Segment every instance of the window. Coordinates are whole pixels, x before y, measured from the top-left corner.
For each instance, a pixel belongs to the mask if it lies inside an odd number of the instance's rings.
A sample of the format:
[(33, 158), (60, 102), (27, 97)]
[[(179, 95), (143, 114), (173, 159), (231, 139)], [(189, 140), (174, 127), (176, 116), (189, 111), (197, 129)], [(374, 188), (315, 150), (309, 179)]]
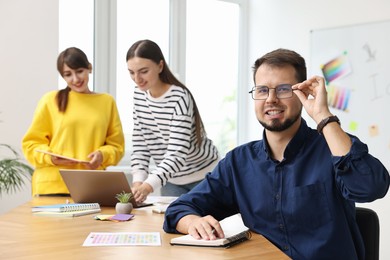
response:
[[(247, 100), (246, 92), (241, 89), (247, 89), (242, 74), (242, 65), (246, 60), (244, 45), (246, 41), (244, 13), (246, 9), (245, 0), (118, 0), (107, 3), (100, 0), (60, 0), (60, 51), (70, 46), (77, 46), (84, 50), (91, 61), (108, 64), (106, 67), (95, 66), (98, 70), (94, 81), (109, 87), (103, 90), (98, 85), (93, 88), (97, 91), (107, 91), (115, 96), (123, 125), (126, 139), (126, 153), (131, 152), (132, 116), (132, 99), (134, 84), (129, 75), (125, 58), (128, 48), (136, 41), (142, 39), (151, 39), (159, 44), (171, 69), (194, 95), (209, 137), (215, 142), (222, 156), (244, 139), (239, 133), (238, 126), (245, 125), (245, 106), (240, 110), (239, 104)], [(127, 164), (130, 156), (126, 154), (121, 164)], [(112, 24), (101, 30), (107, 22)], [(113, 73), (107, 70), (115, 68)], [(94, 19), (99, 22), (94, 24)]]
[(222, 1), (198, 0), (187, 0), (186, 55), (186, 84), (195, 97), (198, 106), (208, 135), (216, 145), (222, 156), (237, 145), (237, 103), (239, 40), (239, 8), (238, 4)]
[[(59, 0), (59, 53), (69, 47), (75, 47), (79, 48), (85, 52), (91, 64), (94, 64), (94, 50), (93, 46), (94, 38), (93, 40), (94, 24), (94, 0), (85, 0), (81, 1), (77, 0)], [(59, 89), (65, 88), (65, 83), (62, 77), (59, 75), (58, 83)], [(89, 87), (93, 89), (94, 84), (92, 75), (90, 75)]]
[[(132, 101), (135, 84), (131, 79), (129, 74), (125, 57), (130, 46), (135, 42), (142, 39), (149, 39), (155, 41), (161, 48), (166, 59), (168, 60), (169, 54), (169, 0), (117, 0), (117, 49), (116, 80), (117, 84), (116, 91), (116, 99), (122, 122), (126, 140), (126, 152), (128, 153), (131, 149), (131, 139), (133, 124), (133, 108)], [(123, 160), (129, 160), (131, 156), (127, 154)]]

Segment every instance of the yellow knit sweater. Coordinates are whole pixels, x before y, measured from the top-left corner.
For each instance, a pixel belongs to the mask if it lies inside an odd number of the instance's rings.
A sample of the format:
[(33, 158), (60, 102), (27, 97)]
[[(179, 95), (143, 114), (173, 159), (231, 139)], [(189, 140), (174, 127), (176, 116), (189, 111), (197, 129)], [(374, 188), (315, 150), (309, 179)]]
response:
[[(69, 96), (68, 105), (65, 113), (59, 112), (55, 96), (58, 91), (52, 91), (43, 96), (39, 102), (34, 115), (32, 123), (22, 141), (22, 146), (23, 152), (26, 158), (35, 168), (32, 180), (32, 195), (45, 194), (68, 193), (69, 192), (59, 173), (59, 168), (71, 168), (65, 166), (56, 166), (52, 163), (50, 155), (40, 153), (35, 151), (36, 149), (49, 151), (66, 156), (84, 160), (88, 160), (87, 156), (92, 152), (98, 150), (102, 152), (103, 156), (103, 162), (99, 169), (103, 169), (111, 165), (116, 165), (120, 160), (124, 153), (124, 137), (121, 123), (115, 100), (109, 94), (83, 94), (70, 91)], [(85, 166), (78, 164), (71, 167), (74, 168), (83, 169)]]

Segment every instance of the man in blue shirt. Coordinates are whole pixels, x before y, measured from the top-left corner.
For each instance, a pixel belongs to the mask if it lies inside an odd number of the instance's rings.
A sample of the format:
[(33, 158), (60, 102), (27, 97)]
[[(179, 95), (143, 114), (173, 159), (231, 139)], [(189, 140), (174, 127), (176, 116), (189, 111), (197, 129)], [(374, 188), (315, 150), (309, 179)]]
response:
[[(306, 69), (305, 60), (296, 52), (278, 48), (255, 61), (254, 68), (254, 81), (256, 86), (250, 92), (254, 100), (257, 119), (264, 128), (263, 140), (248, 143), (233, 149), (201, 183), (188, 193), (180, 197), (167, 208), (163, 230), (167, 232), (190, 234), (196, 238), (210, 239), (223, 238), (224, 234), (218, 221), (236, 213), (240, 213), (246, 226), (255, 232), (262, 234), (293, 259), (364, 259), (364, 245), (355, 220), (355, 202), (370, 202), (385, 196), (389, 187), (389, 174), (381, 162), (368, 153), (368, 147), (356, 137), (345, 133), (340, 126), (338, 118), (331, 113), (327, 104), (327, 94), (323, 77), (316, 76), (306, 80)], [(301, 115), (302, 107), (318, 126), (316, 130), (309, 128)]]

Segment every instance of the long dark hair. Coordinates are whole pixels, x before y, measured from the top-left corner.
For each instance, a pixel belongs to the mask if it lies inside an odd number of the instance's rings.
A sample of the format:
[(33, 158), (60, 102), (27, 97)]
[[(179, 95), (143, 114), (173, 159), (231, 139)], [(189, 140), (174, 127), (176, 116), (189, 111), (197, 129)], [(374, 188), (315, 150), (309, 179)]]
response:
[[(89, 69), (91, 65), (85, 53), (81, 50), (75, 47), (71, 47), (66, 49), (60, 53), (57, 59), (57, 70), (63, 78), (64, 68), (65, 63), (69, 68), (75, 70), (81, 68)], [(65, 112), (68, 102), (69, 93), (71, 89), (68, 85), (66, 88), (59, 90), (56, 96), (56, 100), (60, 112)]]
[(187, 91), (193, 101), (194, 105), (194, 109), (195, 123), (197, 143), (200, 144), (202, 140), (202, 136), (205, 132), (204, 125), (202, 120), (194, 98), (192, 94), (187, 87), (176, 78), (170, 70), (166, 62), (162, 52), (159, 46), (155, 42), (146, 39), (135, 42), (129, 49), (126, 56), (126, 61), (127, 61), (135, 57), (138, 57), (148, 59), (158, 64), (162, 61), (163, 63), (163, 68), (159, 75), (161, 81), (167, 84), (175, 85), (181, 87)]

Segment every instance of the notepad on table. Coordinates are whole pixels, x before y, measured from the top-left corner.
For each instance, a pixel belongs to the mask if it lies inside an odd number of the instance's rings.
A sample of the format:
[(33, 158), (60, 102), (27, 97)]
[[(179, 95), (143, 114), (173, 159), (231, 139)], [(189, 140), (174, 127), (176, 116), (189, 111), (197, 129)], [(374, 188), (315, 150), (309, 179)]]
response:
[(66, 203), (64, 204), (60, 204), (46, 205), (36, 206), (32, 207), (32, 212), (38, 212), (42, 211), (49, 212), (68, 212), (73, 211), (90, 210), (94, 210), (99, 209), (100, 211), (100, 205), (97, 203)]
[(91, 209), (87, 210), (83, 210), (73, 211), (62, 212), (44, 211), (34, 212), (33, 214), (36, 216), (41, 216), (66, 217), (74, 217), (92, 214), (101, 212), (101, 209)]
[(248, 228), (243, 224), (242, 219), (240, 214), (237, 214), (226, 218), (220, 221), (220, 224), (225, 235), (225, 237), (220, 239), (212, 240), (197, 239), (188, 234), (183, 236), (178, 237), (171, 239), (170, 244), (173, 245), (199, 246), (210, 247), (223, 247), (227, 248), (244, 241), (250, 239), (251, 234)]
[(101, 212), (100, 204), (96, 203), (68, 203), (66, 204), (56, 204), (50, 205), (36, 206), (32, 207), (32, 211), (34, 215), (43, 216), (48, 216), (69, 217), (73, 217), (91, 214)]

